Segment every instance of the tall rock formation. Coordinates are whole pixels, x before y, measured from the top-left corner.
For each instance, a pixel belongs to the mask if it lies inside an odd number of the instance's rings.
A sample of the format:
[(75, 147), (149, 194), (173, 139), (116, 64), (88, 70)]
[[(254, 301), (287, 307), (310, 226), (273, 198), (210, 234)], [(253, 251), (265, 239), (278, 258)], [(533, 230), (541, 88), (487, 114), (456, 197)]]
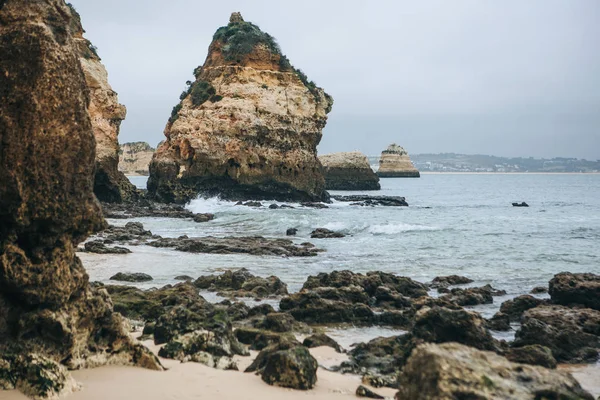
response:
[(181, 101), (174, 109), (165, 130), (166, 141), (157, 149), (150, 167), (149, 192), (159, 200), (169, 202), (185, 202), (201, 193), (233, 199), (269, 199), (315, 201), (327, 199), (322, 168), (316, 156), (316, 150), (333, 103), (333, 99), (289, 63), (272, 36), (261, 31), (256, 25), (244, 21), (239, 13), (233, 13), (228, 25), (218, 29), (214, 36), (204, 65), (195, 70), (195, 80), (181, 96)]
[(96, 141), (96, 167), (94, 185), (94, 192), (100, 201), (109, 202), (117, 202), (130, 201), (136, 198), (137, 192), (135, 187), (118, 168), (119, 150), (118, 136), (121, 124), (126, 116), (126, 107), (118, 102), (117, 93), (113, 90), (108, 81), (108, 73), (91, 42), (82, 36), (85, 32), (82, 26), (80, 16), (74, 8), (69, 5), (73, 17), (70, 28), (74, 34), (75, 45), (90, 93), (90, 103), (88, 109)]
[(0, 153), (0, 373), (0, 380), (5, 377), (8, 368), (10, 379), (1, 385), (29, 388), (27, 370), (22, 364), (28, 360), (40, 369), (51, 368), (53, 360), (72, 368), (101, 365), (107, 363), (137, 364), (157, 369), (161, 366), (152, 355), (131, 341), (119, 315), (113, 313), (111, 301), (106, 290), (92, 288), (81, 262), (75, 255), (76, 245), (105, 224), (98, 204), (92, 192), (95, 151), (95, 141), (88, 112), (89, 96), (70, 27), (73, 16), (63, 0), (2, 0), (0, 4)]
[(379, 178), (371, 168), (367, 157), (363, 154), (359, 152), (342, 152), (340, 153), (335, 153), (319, 156), (319, 159), (323, 166), (324, 170), (327, 190), (381, 190)]
[(129, 143), (125, 143), (120, 146), (119, 161), (119, 171), (123, 172), (126, 175), (140, 175), (145, 176), (149, 175), (149, 165), (152, 159), (155, 149), (145, 142), (133, 142)]
[(415, 168), (406, 151), (403, 147), (392, 143), (387, 149), (382, 152), (377, 173), (378, 177), (403, 177), (416, 178), (420, 177), (420, 172)]

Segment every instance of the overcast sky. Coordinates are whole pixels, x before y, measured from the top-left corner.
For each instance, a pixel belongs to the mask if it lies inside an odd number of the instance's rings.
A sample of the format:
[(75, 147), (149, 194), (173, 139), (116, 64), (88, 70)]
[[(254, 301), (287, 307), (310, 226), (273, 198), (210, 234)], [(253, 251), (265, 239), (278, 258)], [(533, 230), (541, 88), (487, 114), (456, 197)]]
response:
[(120, 142), (146, 141), (153, 145), (164, 139), (163, 130), (170, 113), (194, 68), (203, 63), (213, 34), (218, 27), (226, 25), (231, 11), (240, 11), (244, 17), (275, 37), (291, 62), (335, 98), (335, 102), (318, 153), (358, 150), (373, 156), (394, 141), (413, 153), (440, 152), (477, 153), (503, 156), (568, 157), (600, 159), (600, 0), (466, 0), (358, 1), (304, 0), (300, 1), (222, 0), (215, 2), (192, 0), (70, 0), (81, 14), (87, 38), (95, 44), (109, 72), (110, 83), (128, 109), (128, 117), (122, 126)]

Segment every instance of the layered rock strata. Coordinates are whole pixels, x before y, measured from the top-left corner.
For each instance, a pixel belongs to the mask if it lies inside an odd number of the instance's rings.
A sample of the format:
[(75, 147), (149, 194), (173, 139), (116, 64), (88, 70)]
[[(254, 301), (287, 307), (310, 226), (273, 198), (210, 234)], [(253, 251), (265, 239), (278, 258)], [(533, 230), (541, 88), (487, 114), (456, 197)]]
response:
[(126, 175), (138, 175), (145, 176), (149, 175), (149, 165), (152, 159), (155, 149), (145, 142), (134, 142), (130, 143), (125, 143), (121, 145), (119, 155), (119, 161), (118, 165), (119, 171), (123, 172)]
[(420, 177), (420, 172), (415, 168), (406, 151), (403, 147), (392, 143), (387, 149), (382, 152), (377, 173), (378, 177), (403, 177), (416, 178)]
[(200, 193), (232, 199), (265, 199), (315, 201), (328, 199), (321, 165), (316, 156), (316, 150), (333, 103), (332, 98), (289, 63), (272, 36), (261, 31), (256, 25), (244, 21), (239, 13), (234, 13), (228, 25), (218, 29), (209, 48), (205, 64), (194, 71), (195, 79), (180, 97), (181, 101), (174, 109), (165, 129), (166, 140), (156, 151), (150, 165), (149, 191), (156, 199), (166, 202), (186, 202)]
[[(161, 369), (159, 361), (144, 348), (133, 343), (123, 325), (121, 317), (114, 312), (107, 291), (90, 287), (87, 275), (80, 260), (75, 256), (76, 245), (92, 232), (104, 227), (101, 211), (93, 193), (95, 141), (88, 110), (89, 98), (71, 27), (74, 18), (63, 0), (0, 1), (0, 132), (0, 266), (0, 364), (11, 365), (11, 355), (27, 355), (28, 360), (51, 359), (70, 368), (90, 367), (109, 363), (134, 364), (156, 369)], [(31, 378), (18, 373), (29, 368), (21, 366), (10, 375), (16, 383)], [(42, 368), (52, 365), (42, 362)]]
[(380, 190), (379, 178), (371, 168), (366, 156), (359, 152), (343, 152), (341, 153), (336, 153), (319, 156), (319, 159), (324, 169), (326, 185), (325, 186), (327, 190)]
[(119, 152), (118, 136), (121, 123), (126, 118), (126, 107), (119, 103), (117, 95), (108, 82), (108, 73), (97, 53), (95, 46), (83, 36), (85, 32), (82, 26), (80, 16), (74, 8), (68, 5), (73, 15), (70, 27), (74, 36), (74, 43), (90, 94), (90, 101), (88, 109), (96, 142), (96, 147), (94, 192), (99, 200), (105, 202), (119, 202), (135, 200), (137, 193), (135, 186), (118, 170)]

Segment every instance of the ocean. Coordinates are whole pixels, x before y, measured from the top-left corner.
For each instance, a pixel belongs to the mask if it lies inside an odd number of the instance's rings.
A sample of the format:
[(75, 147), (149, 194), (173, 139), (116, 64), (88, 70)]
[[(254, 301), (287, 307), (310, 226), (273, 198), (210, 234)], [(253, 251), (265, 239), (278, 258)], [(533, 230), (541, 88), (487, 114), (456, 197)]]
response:
[[(136, 285), (142, 288), (158, 287), (175, 282), (173, 277), (184, 274), (194, 277), (218, 273), (231, 268), (247, 268), (251, 273), (262, 276), (276, 275), (288, 284), (289, 292), (298, 291), (309, 275), (345, 269), (356, 272), (385, 271), (427, 283), (437, 276), (456, 274), (466, 276), (474, 280), (470, 287), (491, 284), (494, 288), (506, 290), (507, 295), (494, 298), (494, 304), (471, 307), (487, 317), (493, 315), (503, 301), (528, 292), (535, 286), (546, 286), (553, 275), (562, 271), (600, 273), (600, 174), (425, 174), (419, 179), (381, 179), (382, 190), (373, 192), (330, 192), (334, 194), (359, 194), (405, 196), (410, 207), (360, 207), (334, 201), (327, 209), (310, 209), (293, 203), (294, 209), (269, 209), (268, 205), (277, 202), (263, 201), (263, 208), (252, 208), (214, 198), (194, 200), (186, 207), (195, 212), (213, 212), (217, 218), (206, 223), (164, 218), (135, 218), (155, 234), (167, 237), (190, 236), (246, 236), (285, 237), (286, 228), (298, 228), (298, 234), (292, 239), (298, 243), (308, 241), (327, 251), (315, 257), (289, 258), (242, 255), (191, 254), (145, 246), (130, 247), (134, 253), (126, 255), (81, 255), (91, 280), (110, 283), (109, 277), (118, 272), (144, 272), (154, 276), (154, 281)], [(345, 328), (330, 333), (344, 345), (367, 337), (398, 333), (384, 328)], [(347, 237), (336, 239), (310, 239), (310, 231), (321, 227), (342, 232)], [(145, 186), (146, 177), (131, 177), (132, 182), (141, 187)], [(511, 203), (526, 201), (530, 208), (515, 208)], [(511, 332), (495, 334), (500, 338), (511, 340)], [(216, 300), (214, 293), (200, 293), (210, 300)], [(111, 224), (122, 225), (129, 221), (109, 220)]]

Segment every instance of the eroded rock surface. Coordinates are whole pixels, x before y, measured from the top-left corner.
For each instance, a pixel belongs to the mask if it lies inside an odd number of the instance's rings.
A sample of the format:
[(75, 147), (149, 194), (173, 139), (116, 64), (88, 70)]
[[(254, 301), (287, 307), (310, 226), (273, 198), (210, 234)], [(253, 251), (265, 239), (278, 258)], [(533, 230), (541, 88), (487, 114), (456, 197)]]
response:
[(366, 156), (359, 152), (343, 152), (341, 153), (336, 153), (319, 156), (319, 159), (324, 168), (325, 180), (325, 186), (327, 190), (380, 190), (379, 178), (371, 168)]
[(81, 262), (75, 255), (76, 246), (90, 234), (104, 226), (101, 210), (93, 194), (93, 180), (95, 156), (95, 140), (88, 110), (90, 100), (73, 36), (74, 16), (62, 0), (42, 0), (32, 1), (4, 0), (0, 7), (0, 140), (0, 293), (0, 355), (32, 354), (48, 358), (71, 368), (92, 367), (108, 363), (138, 365), (161, 370), (159, 361), (144, 348), (131, 340), (118, 314), (114, 313), (110, 298), (105, 290), (91, 287)]
[(549, 291), (551, 298), (554, 303), (568, 306), (571, 305), (579, 305), (597, 310), (600, 310), (600, 275), (589, 273), (574, 273), (564, 272), (554, 276), (549, 283)]
[(195, 79), (181, 96), (165, 129), (166, 140), (156, 151), (150, 166), (149, 192), (158, 199), (167, 202), (185, 202), (201, 193), (235, 199), (266, 199), (312, 201), (326, 200), (325, 183), (321, 165), (316, 156), (316, 150), (333, 103), (332, 98), (291, 65), (273, 38), (236, 14), (229, 24), (218, 29), (209, 48), (205, 64), (194, 71)]
[(400, 146), (392, 143), (386, 150), (382, 151), (377, 174), (380, 177), (386, 178), (395, 177), (405, 177), (416, 178), (420, 177), (420, 173), (414, 166), (409, 157), (405, 149)]
[(123, 143), (120, 147), (118, 169), (126, 175), (140, 175), (145, 176), (149, 175), (149, 165), (153, 156), (155, 149), (145, 142), (131, 142), (127, 143)]
[(514, 363), (501, 356), (455, 343), (440, 344), (424, 344), (415, 349), (399, 377), (399, 391), (395, 398), (399, 400), (409, 399), (414, 400), (489, 399), (528, 399), (532, 400), (553, 399), (593, 400), (592, 395), (585, 391), (570, 374), (540, 367)]
[(251, 274), (247, 269), (243, 268), (235, 271), (226, 271), (220, 275), (201, 276), (193, 283), (197, 288), (212, 291), (217, 291), (219, 295), (223, 296), (240, 297), (266, 297), (288, 295), (287, 285), (275, 276), (270, 276), (266, 278), (259, 277)]

